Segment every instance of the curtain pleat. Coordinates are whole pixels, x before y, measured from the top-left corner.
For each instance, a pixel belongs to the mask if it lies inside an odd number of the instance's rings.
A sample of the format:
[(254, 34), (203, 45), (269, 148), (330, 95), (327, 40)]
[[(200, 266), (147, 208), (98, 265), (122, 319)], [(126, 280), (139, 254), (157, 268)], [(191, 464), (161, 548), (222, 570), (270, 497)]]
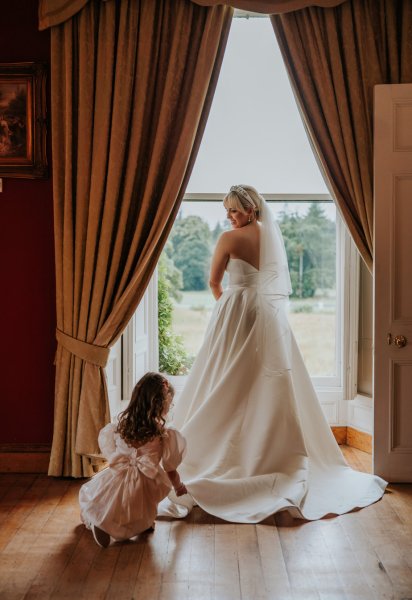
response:
[(336, 203), (367, 266), (371, 271), (373, 259), (373, 89), (376, 84), (409, 83), (412, 79), (412, 0), (350, 0), (335, 8), (308, 8), (290, 14), (271, 16), (272, 22), (294, 91), (309, 137)]
[[(91, 0), (81, 11), (63, 24), (52, 29), (52, 123), (56, 264), (58, 346), (56, 360), (55, 414), (53, 441), (49, 475), (88, 476), (92, 473), (88, 456), (98, 453), (97, 434), (109, 419), (106, 383), (102, 364), (104, 349), (115, 343), (135, 311), (149, 281), (175, 218), (201, 139), (217, 80), (231, 22), (232, 9), (223, 7), (203, 8), (185, 0), (126, 0), (104, 2)], [(84, 358), (94, 356), (95, 363)]]

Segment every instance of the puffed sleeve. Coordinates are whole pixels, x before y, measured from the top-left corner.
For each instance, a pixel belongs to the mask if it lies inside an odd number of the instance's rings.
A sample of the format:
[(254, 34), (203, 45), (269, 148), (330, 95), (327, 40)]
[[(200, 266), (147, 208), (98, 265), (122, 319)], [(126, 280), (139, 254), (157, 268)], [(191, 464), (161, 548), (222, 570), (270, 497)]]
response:
[(116, 447), (114, 435), (118, 426), (114, 423), (109, 423), (99, 432), (98, 441), (99, 446), (103, 455), (108, 460), (112, 454), (116, 451)]
[(176, 470), (186, 453), (186, 440), (178, 431), (172, 428), (168, 428), (163, 438), (163, 445), (162, 464), (165, 471), (171, 471)]

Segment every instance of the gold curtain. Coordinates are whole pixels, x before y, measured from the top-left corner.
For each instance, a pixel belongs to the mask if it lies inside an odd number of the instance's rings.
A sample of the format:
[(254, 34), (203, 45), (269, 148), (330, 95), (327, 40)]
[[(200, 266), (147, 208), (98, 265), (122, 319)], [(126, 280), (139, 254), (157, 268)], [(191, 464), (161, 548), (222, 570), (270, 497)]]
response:
[(109, 419), (107, 394), (103, 369), (110, 347), (120, 335), (141, 299), (174, 220), (192, 168), (210, 107), (232, 18), (232, 8), (203, 8), (185, 0), (127, 0), (103, 2), (91, 0), (75, 17), (52, 29), (52, 127), (57, 302), (57, 336), (55, 410), (54, 431), (49, 475), (87, 476), (92, 473), (87, 455), (98, 453), (97, 432)]
[(38, 11), (39, 15), (39, 29), (41, 30), (58, 25), (73, 17), (77, 13), (82, 10), (89, 0), (39, 0), (39, 7)]
[[(204, 6), (229, 5), (234, 7), (251, 11), (270, 14), (288, 12), (311, 6), (319, 6), (328, 7), (340, 4), (347, 0), (191, 0), (196, 4)], [(45, 29), (49, 27), (58, 25), (71, 18), (85, 6), (91, 0), (39, 0), (39, 29)]]
[(373, 252), (373, 89), (375, 84), (406, 83), (412, 81), (412, 0), (351, 0), (335, 8), (323, 9), (313, 7), (285, 15), (271, 16), (272, 22), (298, 103), (313, 146), (341, 213), (368, 268), (372, 270)]
[[(285, 13), (297, 10), (311, 6), (330, 7), (339, 5), (347, 0), (191, 0), (196, 4), (204, 6), (231, 5), (232, 7), (249, 11), (268, 14), (274, 14)], [(49, 2), (54, 0), (48, 0)]]

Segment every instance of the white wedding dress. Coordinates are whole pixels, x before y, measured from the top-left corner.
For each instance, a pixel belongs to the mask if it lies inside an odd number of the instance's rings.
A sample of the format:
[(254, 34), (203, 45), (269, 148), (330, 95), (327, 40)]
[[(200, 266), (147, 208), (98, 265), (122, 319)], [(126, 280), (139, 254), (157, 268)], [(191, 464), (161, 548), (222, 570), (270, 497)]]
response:
[[(281, 235), (273, 224), (266, 205), (261, 230), (261, 264), (264, 268), (258, 270), (243, 260), (231, 258), (228, 263), (229, 285), (215, 305), (205, 337), (173, 415), (173, 426), (180, 430), (187, 442), (187, 455), (178, 471), (190, 494), (179, 498), (172, 494), (161, 506), (161, 513), (184, 517), (195, 503), (211, 514), (232, 522), (256, 523), (279, 511), (288, 510), (293, 516), (310, 520), (318, 519), (328, 514), (341, 514), (377, 501), (384, 493), (386, 482), (379, 477), (352, 470), (345, 461), (323, 413), (284, 310), (285, 299), (290, 291), (290, 283)], [(277, 252), (277, 260), (269, 260), (268, 255)]]

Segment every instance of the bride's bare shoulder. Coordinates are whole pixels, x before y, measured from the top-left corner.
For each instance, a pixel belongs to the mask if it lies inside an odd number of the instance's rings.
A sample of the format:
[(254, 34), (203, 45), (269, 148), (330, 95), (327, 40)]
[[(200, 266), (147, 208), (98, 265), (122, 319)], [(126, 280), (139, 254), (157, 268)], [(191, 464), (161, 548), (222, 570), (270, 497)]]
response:
[(233, 247), (233, 245), (238, 243), (242, 236), (239, 236), (239, 230), (233, 230), (223, 231), (219, 238), (219, 243), (222, 247), (229, 248)]
[(243, 227), (241, 228), (233, 229), (226, 231), (221, 234), (218, 242), (220, 246), (229, 249), (236, 248), (241, 245), (245, 242), (247, 243), (256, 236), (260, 236), (258, 231), (254, 231), (250, 228)]
[(218, 243), (222, 245), (226, 245), (231, 243), (237, 237), (233, 234), (237, 234), (236, 230), (229, 230), (221, 233), (218, 239)]

